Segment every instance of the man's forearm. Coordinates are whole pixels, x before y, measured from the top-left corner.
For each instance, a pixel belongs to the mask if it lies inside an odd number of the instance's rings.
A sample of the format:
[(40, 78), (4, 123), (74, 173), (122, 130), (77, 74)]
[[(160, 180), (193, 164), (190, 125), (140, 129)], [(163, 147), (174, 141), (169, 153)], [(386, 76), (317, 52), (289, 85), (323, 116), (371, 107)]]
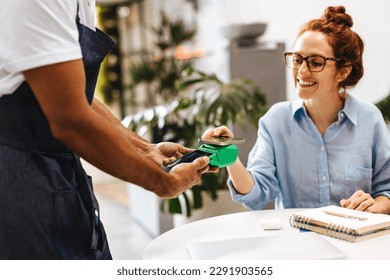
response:
[(166, 175), (157, 164), (146, 157), (132, 141), (125, 137), (124, 133), (117, 133), (118, 127), (114, 126), (91, 110), (91, 112), (85, 113), (81, 121), (61, 125), (61, 132), (55, 135), (57, 138), (66, 144), (83, 158), (100, 169), (116, 177), (145, 187), (147, 189), (159, 193), (158, 188), (163, 186), (168, 179)]
[(132, 144), (140, 149), (145, 150), (149, 148), (150, 148), (151, 144), (141, 137), (139, 136), (135, 133), (124, 126), (122, 124), (118, 118), (101, 102), (97, 99), (95, 98), (93, 101), (92, 106), (91, 106), (94, 111), (118, 128), (123, 134)]

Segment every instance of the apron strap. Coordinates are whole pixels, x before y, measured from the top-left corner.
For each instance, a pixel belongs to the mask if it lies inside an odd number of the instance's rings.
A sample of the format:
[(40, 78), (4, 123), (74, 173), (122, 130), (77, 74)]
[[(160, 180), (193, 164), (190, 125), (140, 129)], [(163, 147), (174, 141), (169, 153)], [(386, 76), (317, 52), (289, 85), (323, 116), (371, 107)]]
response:
[(91, 249), (95, 250), (96, 249), (100, 250), (103, 248), (97, 248), (102, 244), (101, 240), (100, 231), (100, 217), (99, 206), (97, 201), (93, 192), (92, 182), (90, 178), (86, 175), (81, 163), (80, 158), (74, 153), (75, 170), (76, 174), (76, 180), (79, 187), (79, 192), (82, 200), (85, 206), (90, 214), (90, 219), (92, 230)]

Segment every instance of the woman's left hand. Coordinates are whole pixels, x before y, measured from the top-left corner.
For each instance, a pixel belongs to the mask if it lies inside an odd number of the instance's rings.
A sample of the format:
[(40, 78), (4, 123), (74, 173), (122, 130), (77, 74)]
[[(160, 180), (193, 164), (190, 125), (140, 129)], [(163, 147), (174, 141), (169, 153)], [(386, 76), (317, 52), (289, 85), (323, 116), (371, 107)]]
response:
[(351, 197), (347, 199), (343, 199), (340, 201), (340, 205), (345, 208), (375, 213), (384, 213), (388, 214), (388, 210), (390, 201), (387, 197), (383, 196), (379, 196), (374, 199), (369, 193), (366, 193), (361, 190), (357, 190)]

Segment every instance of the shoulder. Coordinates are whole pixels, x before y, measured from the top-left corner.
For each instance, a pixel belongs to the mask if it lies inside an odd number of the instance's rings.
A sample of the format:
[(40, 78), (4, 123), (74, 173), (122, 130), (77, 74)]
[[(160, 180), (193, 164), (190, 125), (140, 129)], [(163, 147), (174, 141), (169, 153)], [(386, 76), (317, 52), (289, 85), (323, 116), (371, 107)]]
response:
[(272, 119), (276, 117), (280, 120), (282, 118), (292, 118), (293, 112), (294, 103), (289, 101), (282, 101), (284, 102), (279, 102), (272, 105), (263, 117), (263, 119)]
[[(59, 1), (45, 0), (35, 1), (15, 0), (10, 1), (1, 1), (2, 8), (0, 12), (0, 15), (5, 17), (10, 16), (19, 15), (18, 20), (17, 21), (14, 17), (13, 21), (16, 25), (20, 22), (24, 22), (25, 18), (31, 19), (35, 17), (35, 15), (39, 15), (44, 18), (45, 14), (54, 16), (54, 14), (71, 14), (76, 15), (77, 7), (78, 0), (64, 1)], [(35, 22), (31, 20), (30, 24), (35, 24)]]
[(281, 114), (279, 113), (286, 114), (291, 114), (292, 112), (293, 102), (289, 101), (282, 101), (284, 102), (280, 102), (276, 103), (270, 107), (270, 108), (267, 112), (267, 114)]
[(289, 101), (285, 101), (277, 103), (276, 103), (269, 108), (268, 110), (259, 120), (258, 126), (263, 128), (264, 129), (275, 130), (279, 130), (293, 119), (293, 108), (294, 103)]
[(345, 103), (343, 111), (344, 111), (353, 124), (365, 128), (383, 127), (385, 124), (383, 116), (381, 112), (375, 104), (360, 100), (353, 96), (349, 95)]
[(47, 0), (14, 0), (10, 1), (1, 1), (0, 18), (1, 18), (0, 31), (1, 36), (0, 45), (0, 83), (2, 86), (0, 89), (0, 94), (12, 92), (24, 79), (21, 73), (26, 70), (51, 64), (78, 59), (82, 57), (80, 46), (78, 41), (79, 37), (78, 30), (76, 23), (77, 7), (77, 0), (63, 0), (59, 1)]
[[(54, 1), (50, 0), (30, 1), (15, 0), (2, 2), (20, 3), (19, 8), (9, 4), (5, 5), (11, 9), (9, 10), (1, 8), (0, 16), (5, 24), (0, 25), (0, 34), (2, 34), (2, 39), (0, 43), (0, 48), (2, 52), (1, 60), (8, 72), (20, 72), (32, 68), (58, 62), (64, 59), (74, 59), (79, 58), (78, 30), (75, 22), (77, 11), (77, 0), (67, 1)], [(21, 12), (20, 6), (23, 7), (23, 16), (19, 17)]]
[(351, 95), (348, 96), (348, 101), (352, 110), (356, 110), (358, 115), (358, 117), (366, 117), (374, 115), (378, 116), (382, 116), (382, 115), (380, 111), (376, 105), (372, 103), (360, 100), (357, 98)]

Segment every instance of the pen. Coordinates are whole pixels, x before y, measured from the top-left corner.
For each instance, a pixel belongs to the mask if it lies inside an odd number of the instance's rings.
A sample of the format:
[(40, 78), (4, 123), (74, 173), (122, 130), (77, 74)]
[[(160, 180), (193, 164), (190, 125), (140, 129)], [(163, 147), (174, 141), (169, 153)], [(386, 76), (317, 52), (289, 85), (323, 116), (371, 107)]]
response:
[(335, 216), (340, 217), (351, 219), (362, 221), (366, 221), (367, 219), (368, 218), (354, 216), (350, 215), (343, 214), (329, 211), (324, 211), (326, 214)]

